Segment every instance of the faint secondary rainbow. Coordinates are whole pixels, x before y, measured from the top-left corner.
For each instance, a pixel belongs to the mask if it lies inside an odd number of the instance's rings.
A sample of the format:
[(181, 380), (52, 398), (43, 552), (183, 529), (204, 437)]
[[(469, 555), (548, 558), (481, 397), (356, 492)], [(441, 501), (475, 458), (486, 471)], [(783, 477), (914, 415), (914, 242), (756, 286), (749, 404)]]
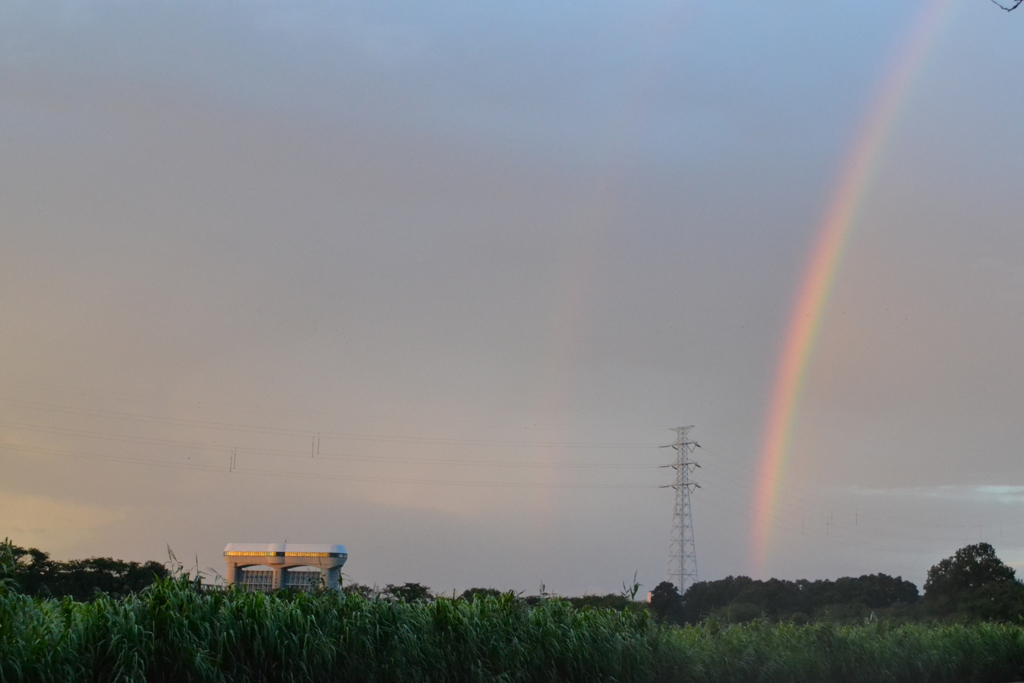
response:
[(754, 499), (751, 567), (757, 575), (762, 573), (767, 560), (780, 486), (785, 471), (792, 432), (806, 373), (827, 302), (840, 265), (843, 249), (882, 153), (886, 141), (897, 119), (914, 77), (920, 70), (954, 0), (933, 0), (926, 3), (893, 69), (883, 84), (854, 147), (848, 155), (828, 209), (824, 215), (791, 314), (776, 374), (762, 437)]

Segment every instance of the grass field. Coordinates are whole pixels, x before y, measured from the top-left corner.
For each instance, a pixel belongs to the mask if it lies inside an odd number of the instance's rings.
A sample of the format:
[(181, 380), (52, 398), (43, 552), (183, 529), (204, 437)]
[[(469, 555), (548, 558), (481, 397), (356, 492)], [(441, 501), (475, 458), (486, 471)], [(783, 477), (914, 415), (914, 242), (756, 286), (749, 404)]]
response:
[(34, 599), (13, 593), (0, 596), (0, 681), (21, 681), (431, 681), (725, 681), (1004, 682), (1024, 679), (1024, 628), (997, 624), (891, 627), (884, 623), (858, 626), (768, 624), (762, 622), (721, 628), (713, 623), (680, 629), (658, 625), (643, 607), (631, 610), (576, 609), (557, 598), (530, 607), (511, 594), (472, 601), (445, 599), (409, 604), (337, 594), (268, 595), (241, 591), (208, 593), (193, 591), (186, 582), (167, 579), (134, 596), (118, 599), (100, 598), (87, 603)]

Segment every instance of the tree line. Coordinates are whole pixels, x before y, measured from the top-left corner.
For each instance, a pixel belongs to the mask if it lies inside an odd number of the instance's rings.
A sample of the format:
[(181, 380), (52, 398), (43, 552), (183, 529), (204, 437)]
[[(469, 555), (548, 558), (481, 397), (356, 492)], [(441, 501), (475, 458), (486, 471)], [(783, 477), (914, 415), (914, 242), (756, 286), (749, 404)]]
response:
[[(855, 621), (876, 618), (910, 621), (944, 619), (1024, 622), (1024, 585), (1016, 577), (1014, 569), (1001, 561), (990, 544), (982, 543), (965, 546), (929, 569), (922, 596), (914, 582), (882, 574), (814, 581), (770, 579), (763, 581), (744, 576), (730, 576), (720, 580), (696, 582), (681, 595), (671, 582), (662, 582), (651, 591), (647, 607), (663, 622), (678, 624), (695, 624), (710, 619), (725, 623), (741, 623), (758, 619), (804, 623), (812, 621)], [(81, 560), (57, 561), (41, 550), (17, 546), (6, 539), (0, 547), (0, 591), (10, 590), (37, 597), (70, 598), (84, 602), (100, 594), (117, 597), (140, 592), (156, 580), (179, 573), (156, 561), (141, 563), (98, 557)], [(368, 598), (407, 603), (431, 601), (436, 597), (429, 587), (418, 583), (388, 584), (382, 588), (349, 582), (341, 590)], [(636, 609), (644, 606), (635, 600), (640, 585), (624, 586), (621, 593), (559, 598), (578, 608)], [(471, 602), (480, 597), (496, 597), (504, 593), (494, 588), (472, 588), (452, 597)], [(514, 596), (528, 604), (536, 604), (554, 597), (542, 589), (538, 595)]]
[(801, 623), (812, 621), (848, 621), (883, 617), (903, 621), (945, 619), (968, 620), (1021, 621), (1024, 617), (1024, 585), (1015, 577), (1015, 570), (1001, 561), (990, 543), (967, 545), (929, 569), (922, 596), (915, 584), (900, 577), (877, 574), (818, 581), (769, 579), (762, 581), (743, 576), (694, 583), (681, 596), (672, 582), (662, 582), (650, 594), (650, 608), (664, 621), (679, 624), (695, 624), (710, 618), (727, 623), (741, 623), (760, 618)]
[(22, 548), (5, 539), (0, 549), (0, 587), (33, 596), (59, 598), (70, 597), (77, 601), (89, 600), (99, 593), (117, 597), (139, 592), (158, 579), (170, 575), (167, 567), (159, 562), (149, 561), (142, 563), (125, 561), (104, 557), (96, 557), (80, 560), (58, 561), (51, 559), (48, 553), (35, 548)]

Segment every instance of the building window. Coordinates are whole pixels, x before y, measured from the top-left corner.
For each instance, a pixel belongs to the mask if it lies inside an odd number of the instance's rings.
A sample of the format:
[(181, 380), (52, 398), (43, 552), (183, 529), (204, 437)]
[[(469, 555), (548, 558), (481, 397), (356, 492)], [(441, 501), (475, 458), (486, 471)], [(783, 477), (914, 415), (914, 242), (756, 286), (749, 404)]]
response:
[(287, 570), (287, 588), (308, 591), (316, 590), (320, 585), (320, 570), (315, 568), (308, 568), (300, 567)]
[(242, 570), (242, 584), (251, 590), (270, 592), (273, 588), (273, 571), (268, 567), (247, 567)]

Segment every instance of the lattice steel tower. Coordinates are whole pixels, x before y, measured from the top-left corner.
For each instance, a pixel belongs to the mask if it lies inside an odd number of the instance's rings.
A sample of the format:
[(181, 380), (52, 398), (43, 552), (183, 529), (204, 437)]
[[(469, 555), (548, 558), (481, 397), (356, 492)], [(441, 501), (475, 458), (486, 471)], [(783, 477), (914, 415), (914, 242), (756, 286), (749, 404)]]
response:
[(690, 480), (690, 473), (700, 465), (689, 458), (698, 444), (687, 437), (693, 426), (674, 428), (677, 435), (676, 442), (667, 446), (676, 449), (676, 458), (673, 464), (665, 466), (675, 469), (675, 482), (664, 488), (674, 488), (676, 493), (673, 517), (673, 525), (669, 559), (668, 577), (677, 587), (681, 595), (689, 586), (698, 580), (690, 497), (691, 491), (695, 488), (700, 488), (698, 484)]

